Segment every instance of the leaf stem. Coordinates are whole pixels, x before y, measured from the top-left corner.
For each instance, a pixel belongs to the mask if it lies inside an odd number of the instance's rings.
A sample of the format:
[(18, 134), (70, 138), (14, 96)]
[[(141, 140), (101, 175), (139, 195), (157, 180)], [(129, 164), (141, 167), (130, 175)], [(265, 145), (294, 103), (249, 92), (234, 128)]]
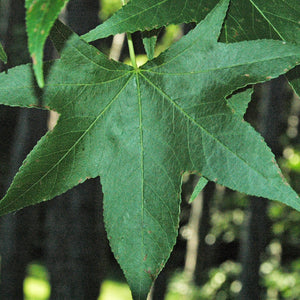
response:
[(138, 69), (136, 61), (136, 58), (133, 44), (132, 37), (130, 33), (126, 33), (127, 35), (127, 39), (129, 50), (130, 57), (132, 65), (136, 71)]
[[(130, 57), (132, 65), (136, 71), (138, 69), (136, 61), (135, 50), (134, 52), (134, 47), (132, 39), (131, 33), (126, 33), (127, 37), (127, 41), (129, 50)], [(124, 6), (128, 1), (129, 0), (120, 0), (122, 1), (122, 5)]]

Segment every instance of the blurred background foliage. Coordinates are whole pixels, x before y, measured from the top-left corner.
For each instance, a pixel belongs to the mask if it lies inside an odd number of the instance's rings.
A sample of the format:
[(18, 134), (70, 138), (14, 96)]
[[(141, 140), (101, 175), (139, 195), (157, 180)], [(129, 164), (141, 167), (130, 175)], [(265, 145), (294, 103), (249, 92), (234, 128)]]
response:
[[(259, 212), (254, 199), (213, 184), (208, 185), (190, 206), (188, 201), (197, 180), (194, 175), (184, 177), (182, 196), (183, 200), (178, 240), (170, 259), (156, 283), (149, 299), (183, 300), (212, 299), (300, 299), (300, 213), (278, 202), (267, 201), (262, 210), (262, 217), (254, 227), (249, 226), (254, 212)], [(300, 145), (299, 124), (300, 101), (282, 77), (273, 84), (269, 83), (256, 86), (252, 101), (245, 117), (255, 128), (261, 132), (272, 149), (284, 174), (296, 191), (300, 193)], [(56, 299), (52, 291), (59, 288), (55, 285), (63, 279), (52, 280), (58, 275), (51, 269), (45, 248), (49, 229), (57, 227), (57, 216), (53, 223), (44, 221), (48, 214), (43, 209), (36, 219), (29, 218), (29, 222), (36, 220), (41, 231), (38, 235), (41, 240), (34, 240), (35, 245), (28, 250), (18, 246), (18, 255), (25, 257), (21, 293), (25, 300), (37, 300)], [(0, 0), (0, 40), (3, 44), (9, 57), (9, 67), (29, 61), (26, 46), (23, 5), (25, 1)], [(10, 176), (11, 157), (16, 147), (15, 141), (18, 134), (18, 118), (20, 110), (0, 106), (1, 153), (0, 164), (0, 189), (2, 196), (7, 186), (7, 180)], [(128, 300), (132, 298), (123, 276), (111, 254), (106, 250), (100, 259), (106, 262), (99, 270), (102, 275), (91, 284), (98, 285), (100, 300)], [(169, 25), (160, 31), (155, 52), (156, 56), (193, 28), (193, 24)], [(3, 298), (8, 287), (3, 284), (3, 274), (8, 271), (4, 267), (7, 239), (17, 236), (15, 229), (11, 229), (5, 220), (1, 222), (0, 227), (2, 234), (0, 247), (1, 267), (0, 299), (22, 299), (20, 298)], [(121, 0), (100, 0), (99, 5), (99, 19), (102, 23), (121, 7)], [(134, 39), (139, 63), (144, 64), (147, 59), (143, 47), (140, 34), (136, 32)], [(109, 38), (94, 45), (109, 55), (113, 39)], [(120, 48), (120, 59), (129, 64), (126, 43), (122, 42)], [(258, 290), (258, 298), (244, 288), (248, 284), (250, 289)], [(62, 227), (72, 226), (67, 219), (62, 218)], [(10, 284), (14, 286), (21, 285), (12, 278)], [(266, 124), (265, 118), (272, 119), (271, 127)], [(93, 299), (75, 295), (72, 299)], [(259, 244), (251, 243), (251, 236), (258, 240)], [(258, 266), (252, 270), (247, 263), (249, 262)], [(79, 5), (80, 1), (70, 0), (70, 4)], [(252, 247), (259, 248), (256, 254), (251, 253)], [(62, 216), (64, 207), (55, 206), (55, 210), (62, 209)], [(66, 18), (67, 8), (60, 17)], [(107, 245), (101, 242), (99, 246), (106, 249)], [(83, 280), (88, 280), (94, 276), (92, 272), (91, 277), (85, 276)], [(279, 108), (280, 113), (274, 113), (273, 108)], [(69, 252), (58, 247), (55, 251)], [(73, 239), (70, 247), (77, 247)], [(88, 265), (83, 272), (91, 272)], [(273, 101), (266, 107), (268, 99)], [(65, 276), (71, 276), (67, 269)], [(83, 248), (92, 246), (83, 244)], [(257, 203), (264, 203), (261, 198)], [(30, 256), (24, 253), (29, 250)], [(62, 299), (71, 299), (66, 296)], [(2, 63), (1, 68), (6, 69)]]

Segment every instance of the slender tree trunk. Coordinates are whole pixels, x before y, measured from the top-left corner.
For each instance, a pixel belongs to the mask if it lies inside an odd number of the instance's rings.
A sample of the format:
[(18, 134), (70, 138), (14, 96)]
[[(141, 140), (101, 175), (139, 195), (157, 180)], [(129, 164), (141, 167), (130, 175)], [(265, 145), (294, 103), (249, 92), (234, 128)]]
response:
[(72, 0), (68, 3), (66, 11), (67, 15), (66, 14), (68, 24), (77, 34), (81, 35), (86, 33), (95, 27), (100, 23), (98, 15), (100, 9), (99, 0)]
[(194, 276), (194, 280), (196, 285), (200, 286), (206, 281), (208, 268), (210, 263), (212, 254), (208, 247), (209, 247), (205, 241), (205, 238), (209, 232), (211, 227), (210, 220), (210, 208), (212, 201), (214, 197), (215, 189), (215, 185), (213, 182), (209, 182), (203, 191), (202, 200), (202, 210), (199, 223), (198, 234), (198, 246), (196, 266)]
[[(263, 291), (259, 283), (259, 277), (260, 259), (263, 252), (269, 241), (270, 233), (270, 222), (267, 214), (268, 200), (261, 198), (251, 197), (246, 226), (241, 247), (242, 274), (241, 275), (242, 289), (238, 298), (244, 300), (261, 299)], [(279, 139), (280, 135), (284, 131), (283, 124), (284, 117), (283, 113), (284, 109), (284, 101), (286, 101), (286, 84), (283, 77), (271, 81), (262, 85), (260, 104), (259, 127), (261, 133), (277, 158), (281, 153), (282, 149)]]

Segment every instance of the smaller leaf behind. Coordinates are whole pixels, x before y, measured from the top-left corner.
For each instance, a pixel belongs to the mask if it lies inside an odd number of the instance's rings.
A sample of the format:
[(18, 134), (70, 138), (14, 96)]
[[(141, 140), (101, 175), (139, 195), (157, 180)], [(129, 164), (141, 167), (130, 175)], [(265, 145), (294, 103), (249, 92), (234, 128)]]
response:
[(189, 200), (189, 203), (192, 203), (204, 188), (207, 185), (208, 181), (205, 177), (200, 177), (195, 188), (194, 189), (194, 190)]
[(144, 31), (142, 34), (143, 42), (146, 53), (149, 60), (153, 59), (154, 57), (154, 53), (158, 35), (160, 31), (160, 29), (153, 29), (155, 30), (148, 31)]
[(249, 88), (244, 91), (237, 93), (235, 93), (225, 100), (227, 100), (227, 102), (228, 106), (237, 114), (243, 117), (246, 112), (248, 105), (251, 100), (252, 92), (253, 94), (253, 89), (251, 88)]
[(296, 94), (300, 97), (300, 66), (298, 66), (287, 73), (287, 77), (291, 86)]
[[(300, 0), (289, 0), (285, 1), (277, 0), (270, 1), (258, 0), (232, 0), (230, 6), (227, 20), (226, 18), (224, 29), (220, 38), (221, 41), (231, 42), (235, 42), (247, 40), (264, 39), (277, 39), (298, 44), (300, 44)], [(299, 65), (296, 69), (288, 73), (287, 77), (295, 92), (300, 96), (300, 68)]]
[(5, 63), (7, 63), (7, 56), (0, 42), (0, 60), (1, 60)]
[(33, 63), (33, 67), (36, 78), (39, 86), (42, 87), (44, 86), (43, 66), (43, 50), (45, 42), (55, 21), (59, 14), (61, 10), (69, 0), (45, 0), (41, 1), (31, 0), (26, 0), (25, 7), (26, 5), (26, 22), (28, 38), (28, 46), (29, 50)]

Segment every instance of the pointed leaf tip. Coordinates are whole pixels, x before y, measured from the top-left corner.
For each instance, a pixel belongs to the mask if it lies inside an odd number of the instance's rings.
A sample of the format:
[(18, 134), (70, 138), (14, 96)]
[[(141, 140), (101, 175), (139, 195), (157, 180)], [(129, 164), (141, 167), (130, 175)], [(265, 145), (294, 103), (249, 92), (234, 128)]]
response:
[(25, 4), (26, 8), (26, 25), (28, 37), (28, 46), (31, 57), (32, 57), (34, 73), (37, 79), (37, 82), (40, 88), (44, 87), (43, 64), (43, 55), (44, 45), (46, 40), (53, 25), (61, 10), (66, 4), (70, 0), (48, 0), (42, 1), (30, 0), (26, 0)]

